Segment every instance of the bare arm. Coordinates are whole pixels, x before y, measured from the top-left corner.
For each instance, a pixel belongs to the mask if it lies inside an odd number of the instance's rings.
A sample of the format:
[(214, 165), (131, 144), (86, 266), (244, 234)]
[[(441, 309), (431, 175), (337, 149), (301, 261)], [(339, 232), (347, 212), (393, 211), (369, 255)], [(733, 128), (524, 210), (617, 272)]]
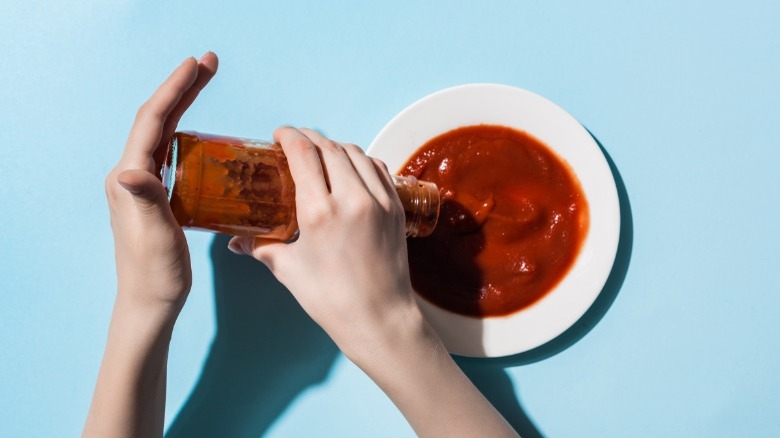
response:
[(301, 236), (293, 244), (273, 243), (258, 239), (235, 237), (229, 245), (234, 252), (252, 255), (267, 265), (317, 323), (321, 325), (347, 356), (367, 373), (392, 400), (420, 436), (518, 436), (509, 425), (453, 362), (438, 337), (426, 323), (414, 299), (409, 276), (403, 210), (384, 163), (367, 157), (357, 146), (332, 142), (312, 130), (281, 128), (274, 135), (285, 151), (296, 187), (296, 205)]
[[(427, 326), (412, 296), (403, 231), (403, 213), (386, 168), (353, 145), (336, 144), (312, 131), (282, 128), (275, 135), (285, 149), (297, 188), (297, 204), (301, 236), (294, 244), (272, 243), (257, 239), (235, 238), (230, 246), (233, 251), (250, 254), (267, 264), (307, 311), (324, 328), (346, 354), (386, 392), (420, 436), (514, 436), (512, 429), (454, 364), (434, 332)], [(155, 178), (153, 154), (174, 131), (179, 118), (217, 70), (217, 56), (207, 53), (199, 62), (188, 58), (140, 109), (121, 160), (105, 180), (114, 234), (119, 287), (103, 360), (83, 435), (106, 437), (162, 436), (168, 347), (173, 327), (191, 285), (189, 254), (183, 232), (173, 218), (161, 183)]]
[(162, 436), (166, 389), (166, 372), (168, 348), (175, 315), (154, 314), (118, 298), (115, 305), (109, 330), (108, 339), (87, 421), (84, 427), (83, 436), (108, 437)]
[(416, 324), (411, 323), (404, 334), (403, 329), (396, 332), (397, 339), (387, 342), (379, 348), (372, 350), (370, 356), (353, 360), (388, 396), (403, 414), (419, 436), (428, 437), (444, 436), (451, 437), (471, 437), (478, 436), (501, 437), (517, 437), (516, 433), (501, 415), (463, 373), (453, 360), (435, 333), (422, 321)]
[(147, 437), (162, 436), (163, 432), (168, 347), (175, 321), (185, 301), (191, 285), (191, 271), (187, 242), (170, 209), (164, 188), (155, 175), (154, 154), (172, 135), (181, 116), (216, 72), (218, 58), (212, 53), (206, 53), (199, 62), (190, 57), (182, 63), (139, 110), (121, 159), (106, 179), (106, 190), (114, 236), (118, 286), (107, 342), (88, 416), (83, 431), (84, 437)]
[(446, 436), (451, 437), (472, 437), (476, 436), (497, 437), (517, 437), (516, 433), (501, 415), (463, 373), (453, 360), (437, 336), (421, 317), (396, 330), (394, 339), (388, 339), (371, 349), (370, 353), (353, 359), (389, 397), (404, 415), (419, 436), (428, 437)]

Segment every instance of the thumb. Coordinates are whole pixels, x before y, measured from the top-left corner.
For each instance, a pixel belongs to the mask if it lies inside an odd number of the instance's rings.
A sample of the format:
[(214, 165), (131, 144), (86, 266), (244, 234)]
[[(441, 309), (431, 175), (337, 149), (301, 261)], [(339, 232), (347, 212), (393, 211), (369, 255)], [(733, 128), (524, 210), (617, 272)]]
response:
[(166, 191), (159, 179), (147, 171), (136, 169), (122, 171), (117, 176), (117, 182), (132, 195), (134, 200), (142, 213), (162, 217), (166, 219), (170, 218), (171, 214), (168, 198)]
[(287, 250), (287, 244), (277, 240), (265, 239), (258, 237), (234, 236), (230, 241), (228, 245), (228, 249), (237, 254), (242, 255), (249, 255), (266, 265), (274, 273), (274, 268), (283, 251)]

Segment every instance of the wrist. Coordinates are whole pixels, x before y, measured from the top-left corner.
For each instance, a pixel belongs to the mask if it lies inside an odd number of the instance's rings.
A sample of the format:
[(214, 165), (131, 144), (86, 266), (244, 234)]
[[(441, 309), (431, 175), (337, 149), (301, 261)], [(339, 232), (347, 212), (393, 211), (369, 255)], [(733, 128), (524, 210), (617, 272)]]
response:
[(349, 358), (363, 370), (392, 401), (409, 422), (418, 436), (517, 436), (510, 426), (464, 374), (454, 361), (435, 332), (422, 316), (418, 309), (419, 318), (396, 333), (397, 337), (387, 337), (371, 353)]
[(112, 314), (104, 357), (104, 365), (111, 376), (110, 381), (130, 384), (137, 379), (156, 379), (166, 359), (176, 317), (168, 312), (162, 312), (156, 307), (149, 308), (117, 295)]
[(379, 371), (388, 369), (388, 365), (417, 360), (420, 357), (435, 351), (445, 351), (438, 336), (425, 319), (415, 302), (414, 305), (396, 315), (388, 321), (383, 328), (363, 342), (363, 348), (348, 350), (344, 350), (345, 355), (354, 363), (373, 378)]
[(168, 257), (158, 257), (153, 254), (137, 254), (129, 257), (126, 251), (117, 251), (117, 268), (118, 296), (128, 303), (136, 307), (141, 307), (158, 312), (163, 311), (170, 313), (177, 314), (183, 306), (192, 284), (192, 275), (187, 253), (173, 260)]
[(116, 325), (121, 328), (120, 333), (129, 337), (150, 339), (169, 338), (182, 307), (183, 303), (169, 302), (162, 302), (131, 291), (126, 289), (120, 289), (117, 294), (112, 315), (112, 325)]
[(147, 313), (163, 319), (176, 319), (184, 305), (190, 289), (190, 284), (181, 284), (177, 282), (164, 280), (160, 281), (159, 277), (155, 278), (155, 274), (145, 273), (132, 273), (132, 275), (119, 275), (116, 303), (124, 311)]

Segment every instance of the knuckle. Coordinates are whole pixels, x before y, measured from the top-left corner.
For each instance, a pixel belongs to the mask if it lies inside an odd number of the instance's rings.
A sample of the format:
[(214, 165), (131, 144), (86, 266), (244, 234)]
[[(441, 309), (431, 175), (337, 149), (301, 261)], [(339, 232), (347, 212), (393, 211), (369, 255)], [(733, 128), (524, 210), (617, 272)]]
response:
[(274, 130), (273, 135), (274, 138), (277, 139), (281, 137), (292, 130), (294, 130), (294, 128), (288, 125), (282, 125), (284, 126), (280, 126)]
[(136, 120), (142, 119), (146, 117), (146, 116), (149, 112), (149, 101), (145, 102), (140, 106), (136, 112)]
[(290, 142), (290, 147), (296, 152), (301, 153), (305, 153), (311, 151), (315, 149), (315, 147), (313, 143), (307, 139), (299, 138), (301, 139), (295, 139)]
[(357, 219), (367, 219), (376, 216), (379, 211), (377, 202), (370, 196), (366, 195), (353, 197), (348, 203), (345, 203), (344, 209), (344, 213), (348, 218)]
[(111, 171), (106, 177), (104, 181), (104, 188), (106, 196), (109, 201), (113, 201), (115, 199), (117, 192), (117, 188), (116, 175), (114, 171)]
[(377, 158), (373, 157), (371, 157), (371, 159), (375, 166), (389, 175), (389, 171), (387, 165), (381, 160)]
[(384, 212), (391, 213), (395, 210), (396, 205), (394, 201), (388, 194), (384, 193), (380, 193), (375, 195), (378, 204)]
[(364, 151), (358, 146), (354, 144), (350, 143), (345, 143), (347, 144), (343, 144), (343, 146), (348, 152), (356, 154), (364, 154)]
[(162, 118), (163, 116), (160, 111), (155, 108), (152, 101), (150, 100), (143, 103), (139, 108), (136, 114), (136, 119), (139, 120), (147, 119)]
[(321, 141), (320, 147), (334, 152), (341, 152), (344, 150), (341, 145), (340, 145), (333, 141), (329, 139), (323, 139), (325, 140)]
[(298, 216), (298, 220), (299, 224), (310, 227), (329, 222), (335, 216), (335, 210), (332, 204), (326, 201), (314, 202), (306, 204), (305, 208), (299, 209)]

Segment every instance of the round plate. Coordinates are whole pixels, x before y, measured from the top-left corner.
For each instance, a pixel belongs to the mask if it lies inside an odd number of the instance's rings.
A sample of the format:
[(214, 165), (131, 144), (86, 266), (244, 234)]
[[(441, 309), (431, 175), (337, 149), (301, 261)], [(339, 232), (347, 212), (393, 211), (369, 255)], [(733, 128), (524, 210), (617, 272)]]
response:
[(604, 285), (611, 270), (616, 254), (620, 225), (619, 203), (614, 179), (603, 153), (586, 129), (562, 108), (537, 94), (515, 87), (497, 84), (468, 84), (442, 90), (422, 98), (399, 113), (381, 130), (368, 149), (368, 154), (384, 161), (391, 170), (400, 170), (410, 156), (431, 138), (458, 127), (481, 124), (503, 125), (527, 132), (542, 141), (571, 166), (580, 182), (589, 204), (590, 220), (589, 230), (577, 259), (568, 273), (556, 287), (532, 306), (504, 317), (475, 318), (453, 313), (436, 306), (418, 295), (417, 300), (428, 320), (434, 327), (451, 353), (474, 357), (500, 357), (524, 352), (544, 344), (562, 333), (579, 319), (594, 302)]

